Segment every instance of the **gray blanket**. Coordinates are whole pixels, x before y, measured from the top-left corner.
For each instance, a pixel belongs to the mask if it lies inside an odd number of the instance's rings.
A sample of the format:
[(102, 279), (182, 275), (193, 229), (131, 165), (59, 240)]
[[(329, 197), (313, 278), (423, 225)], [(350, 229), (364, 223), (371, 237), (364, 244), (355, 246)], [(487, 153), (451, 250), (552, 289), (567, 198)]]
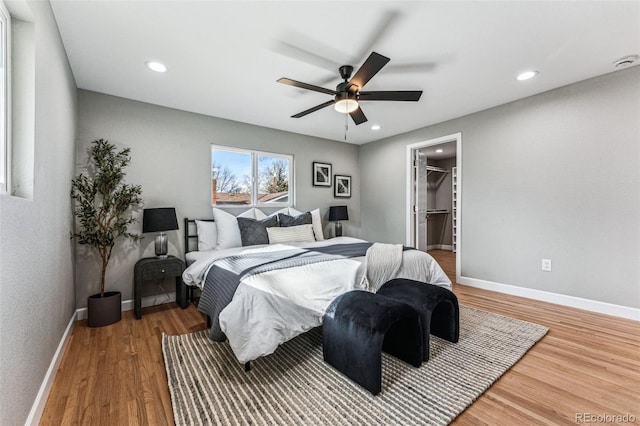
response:
[(216, 341), (223, 341), (227, 338), (220, 328), (219, 315), (231, 301), (241, 280), (252, 275), (275, 270), (289, 268), (344, 258), (364, 256), (371, 243), (355, 243), (351, 244), (340, 244), (310, 249), (296, 249), (273, 252), (254, 253), (227, 257), (214, 262), (206, 276), (204, 288), (197, 309), (211, 318), (210, 337)]

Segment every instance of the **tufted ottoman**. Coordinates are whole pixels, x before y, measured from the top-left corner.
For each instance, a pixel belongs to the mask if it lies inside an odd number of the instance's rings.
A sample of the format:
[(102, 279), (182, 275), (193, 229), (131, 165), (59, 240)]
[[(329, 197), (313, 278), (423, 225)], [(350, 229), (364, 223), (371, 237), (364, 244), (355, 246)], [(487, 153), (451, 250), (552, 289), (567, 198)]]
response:
[(386, 283), (378, 290), (377, 294), (389, 297), (412, 306), (420, 315), (423, 335), (423, 360), (428, 362), (430, 353), (430, 334), (437, 336), (454, 343), (458, 342), (459, 336), (459, 307), (457, 298), (454, 293), (447, 289), (434, 285), (408, 279), (393, 279)]
[(420, 366), (423, 358), (422, 331), (418, 313), (408, 305), (380, 295), (356, 290), (344, 294), (336, 298), (328, 307), (323, 318), (323, 356), (325, 361), (376, 396), (381, 390), (381, 349), (386, 352), (416, 367)]

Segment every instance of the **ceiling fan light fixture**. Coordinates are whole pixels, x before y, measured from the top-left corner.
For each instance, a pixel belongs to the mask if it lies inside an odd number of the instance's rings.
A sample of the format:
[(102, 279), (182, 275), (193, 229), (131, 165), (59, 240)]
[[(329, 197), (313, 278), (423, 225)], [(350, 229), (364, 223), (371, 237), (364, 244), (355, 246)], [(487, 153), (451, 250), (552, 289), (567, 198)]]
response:
[(335, 110), (341, 113), (346, 113), (344, 114), (350, 113), (358, 109), (359, 105), (356, 99), (344, 98), (336, 101), (334, 105)]

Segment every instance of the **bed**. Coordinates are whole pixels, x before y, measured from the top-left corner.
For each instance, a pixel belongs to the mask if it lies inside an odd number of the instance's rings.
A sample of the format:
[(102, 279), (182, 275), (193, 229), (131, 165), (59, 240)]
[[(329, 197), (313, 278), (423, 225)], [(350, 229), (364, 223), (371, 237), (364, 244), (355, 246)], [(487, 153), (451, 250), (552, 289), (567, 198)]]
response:
[(201, 220), (185, 219), (185, 259), (188, 265), (183, 274), (185, 284), (201, 290), (198, 309), (210, 318), (211, 326), (209, 333), (212, 340), (221, 341), (227, 339), (238, 361), (242, 364), (274, 352), (279, 345), (321, 324), (324, 310), (338, 296), (350, 290), (359, 289), (375, 292), (386, 280), (397, 277), (414, 279), (451, 289), (451, 282), (436, 261), (426, 253), (399, 245), (373, 243), (350, 237), (323, 238), (319, 211), (303, 212), (288, 208), (268, 216), (256, 209), (251, 209), (236, 217), (214, 208), (214, 219)]

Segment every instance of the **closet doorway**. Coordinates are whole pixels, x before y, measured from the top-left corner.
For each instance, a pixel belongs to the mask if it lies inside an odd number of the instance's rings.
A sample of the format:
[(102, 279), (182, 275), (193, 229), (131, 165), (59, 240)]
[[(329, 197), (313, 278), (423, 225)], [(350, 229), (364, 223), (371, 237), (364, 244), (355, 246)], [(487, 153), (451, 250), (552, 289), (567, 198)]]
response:
[(406, 244), (425, 252), (436, 249), (455, 252), (456, 264), (456, 281), (460, 275), (461, 246), (460, 242), (461, 208), (461, 132), (413, 144), (407, 146), (407, 156), (408, 166), (407, 171)]

